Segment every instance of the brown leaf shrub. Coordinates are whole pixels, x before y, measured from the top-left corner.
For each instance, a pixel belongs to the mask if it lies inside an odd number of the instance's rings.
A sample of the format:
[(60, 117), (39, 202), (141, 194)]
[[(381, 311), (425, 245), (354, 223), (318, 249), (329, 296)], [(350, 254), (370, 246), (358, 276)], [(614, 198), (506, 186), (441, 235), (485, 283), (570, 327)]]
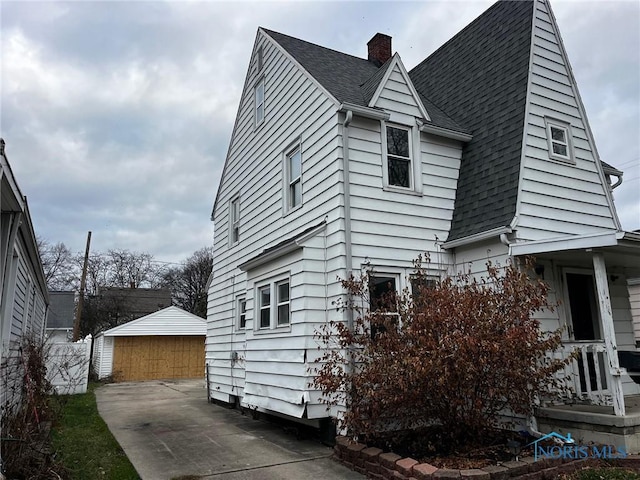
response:
[(415, 291), (413, 295), (407, 290), (392, 295), (383, 302), (388, 308), (371, 311), (360, 306), (368, 304), (369, 279), (374, 272), (368, 270), (361, 278), (352, 277), (341, 282), (349, 298), (340, 308), (353, 310), (355, 318), (352, 331), (344, 322), (331, 321), (317, 332), (323, 353), (313, 381), (328, 405), (346, 405), (342, 421), (349, 434), (366, 440), (380, 432), (436, 425), (442, 434), (443, 447), (453, 448), (476, 442), (487, 429), (497, 426), (500, 416), (508, 411), (523, 415), (531, 415), (536, 398), (560, 386), (557, 374), (569, 361), (549, 355), (560, 347), (560, 332), (544, 332), (533, 315), (537, 311), (555, 308), (548, 300), (548, 286), (532, 274), (532, 259), (527, 259), (520, 266), (510, 265), (500, 268), (488, 262), (486, 277), (476, 279), (469, 272), (428, 284), (422, 259), (418, 259), (412, 281)]

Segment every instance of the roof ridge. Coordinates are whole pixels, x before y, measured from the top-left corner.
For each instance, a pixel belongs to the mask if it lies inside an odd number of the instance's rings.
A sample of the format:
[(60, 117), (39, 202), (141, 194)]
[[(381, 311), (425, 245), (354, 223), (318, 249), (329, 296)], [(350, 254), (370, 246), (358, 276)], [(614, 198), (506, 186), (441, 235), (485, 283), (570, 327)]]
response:
[(268, 34), (274, 33), (288, 38), (292, 40), (308, 44), (321, 49), (330, 51), (341, 55), (350, 57), (354, 59), (373, 65), (374, 63), (365, 58), (354, 55), (347, 53), (331, 48), (327, 47), (305, 40), (289, 35), (262, 27), (258, 27), (262, 30)]

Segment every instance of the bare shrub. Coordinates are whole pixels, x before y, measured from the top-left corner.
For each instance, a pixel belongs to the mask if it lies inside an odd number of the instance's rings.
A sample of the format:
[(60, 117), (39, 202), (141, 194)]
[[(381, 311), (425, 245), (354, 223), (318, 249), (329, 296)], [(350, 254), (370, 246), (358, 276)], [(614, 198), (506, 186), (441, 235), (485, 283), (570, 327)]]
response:
[(430, 283), (422, 259), (417, 259), (411, 281), (414, 292), (389, 293), (373, 312), (368, 308), (371, 272), (341, 281), (351, 300), (340, 307), (354, 310), (354, 327), (351, 331), (344, 322), (328, 322), (317, 333), (323, 353), (312, 384), (322, 392), (324, 402), (329, 405), (347, 405), (342, 422), (350, 435), (366, 439), (383, 431), (411, 429), (428, 425), (437, 426), (441, 436), (439, 441), (445, 449), (477, 442), (487, 430), (498, 425), (500, 417), (506, 412), (524, 415), (531, 415), (537, 397), (561, 386), (556, 374), (564, 368), (568, 360), (555, 359), (549, 354), (560, 347), (560, 332), (544, 332), (532, 313), (545, 309), (555, 309), (548, 301), (548, 286), (532, 274), (532, 260), (500, 268), (488, 262), (486, 277), (476, 279), (468, 272)]
[(47, 374), (46, 361), (48, 357), (50, 345), (34, 336), (24, 336), (21, 342), (2, 359), (1, 371), (2, 393), (2, 415), (1, 424), (3, 469), (8, 478), (48, 479), (61, 477), (55, 471), (63, 471), (56, 461), (50, 446), (50, 428), (59, 411), (51, 404), (52, 385)]

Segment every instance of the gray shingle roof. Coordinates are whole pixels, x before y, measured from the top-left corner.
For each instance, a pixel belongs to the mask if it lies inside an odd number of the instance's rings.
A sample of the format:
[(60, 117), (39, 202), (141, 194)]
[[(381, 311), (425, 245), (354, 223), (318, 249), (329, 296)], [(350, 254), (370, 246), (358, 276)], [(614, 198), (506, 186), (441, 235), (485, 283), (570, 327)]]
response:
[(416, 89), (454, 120), (473, 134), (473, 139), (464, 147), (457, 189), (455, 206), (449, 241), (510, 224), (515, 214), (518, 188), (531, 37), (533, 1), (521, 1), (502, 1), (495, 4), (421, 63), (409, 72)]
[[(534, 7), (533, 0), (503, 1), (496, 3), (426, 59), (410, 71), (409, 75), (434, 125), (472, 134), (473, 138), (463, 148), (452, 223), (448, 240), (454, 240), (510, 224), (516, 210), (529, 65)], [(367, 105), (384, 74), (384, 68), (377, 69), (371, 62), (267, 30), (268, 34), (284, 48), (339, 101)]]
[[(391, 59), (380, 67), (367, 60), (330, 49), (273, 31), (262, 28), (266, 33), (282, 47), (330, 93), (340, 102), (352, 103), (361, 106), (367, 106), (384, 75)], [(432, 121), (430, 123), (445, 128), (466, 133), (468, 132), (422, 95), (421, 99)]]
[(339, 101), (353, 103), (359, 105), (366, 105), (360, 86), (379, 70), (377, 66), (367, 60), (326, 48), (270, 30), (262, 29), (281, 46), (297, 61), (326, 89)]

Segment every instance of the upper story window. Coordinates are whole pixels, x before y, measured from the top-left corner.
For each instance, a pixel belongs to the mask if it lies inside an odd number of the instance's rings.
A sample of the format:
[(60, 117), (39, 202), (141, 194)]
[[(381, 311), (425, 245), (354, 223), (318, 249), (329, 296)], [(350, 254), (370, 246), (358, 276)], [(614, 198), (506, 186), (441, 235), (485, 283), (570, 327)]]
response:
[(301, 161), (301, 150), (300, 146), (297, 146), (286, 155), (286, 174), (287, 192), (286, 197), (288, 211), (302, 204)]
[(412, 188), (412, 170), (410, 130), (406, 128), (402, 128), (386, 125), (386, 151), (388, 182), (389, 186), (394, 186), (406, 188)]
[(259, 329), (264, 330), (290, 326), (291, 313), (290, 308), (290, 283), (289, 278), (270, 282), (257, 288), (258, 303)]
[(553, 119), (545, 118), (548, 145), (550, 158), (558, 160), (573, 162), (572, 141), (571, 132), (569, 124), (559, 121)]
[(239, 240), (239, 234), (240, 212), (240, 199), (241, 198), (237, 197), (231, 200), (230, 206), (230, 210), (229, 214), (230, 220), (230, 243), (233, 244), (237, 243)]
[(256, 85), (254, 89), (255, 109), (255, 124), (256, 126), (262, 123), (264, 119), (265, 113), (264, 105), (265, 101), (265, 93), (264, 78), (262, 78)]
[(257, 73), (261, 73), (263, 66), (263, 47), (259, 47), (257, 51), (256, 56)]

